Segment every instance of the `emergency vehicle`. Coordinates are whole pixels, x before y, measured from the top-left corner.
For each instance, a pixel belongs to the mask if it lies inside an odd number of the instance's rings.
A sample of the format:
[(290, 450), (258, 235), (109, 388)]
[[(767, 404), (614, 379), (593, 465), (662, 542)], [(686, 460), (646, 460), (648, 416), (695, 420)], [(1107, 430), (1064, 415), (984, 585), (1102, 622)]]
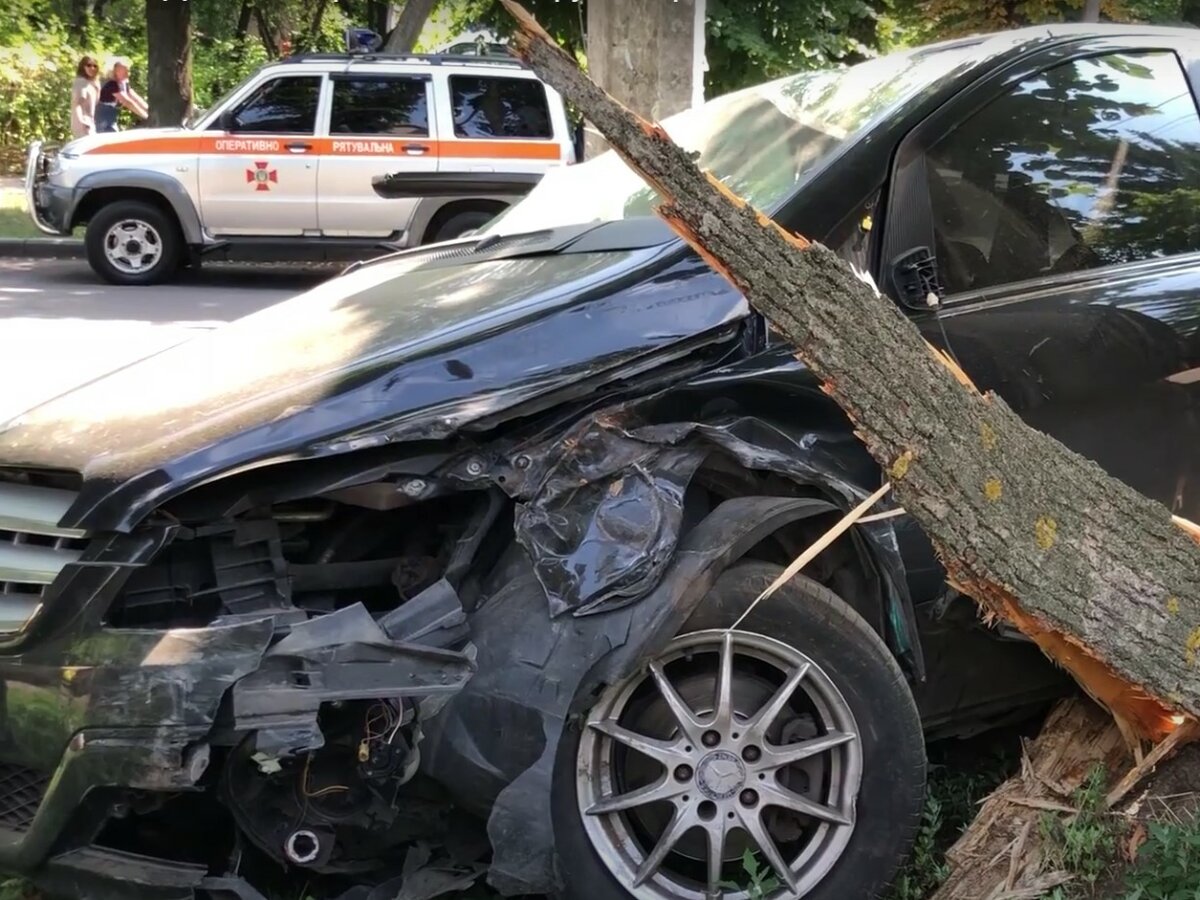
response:
[(118, 284), (149, 284), (169, 280), (184, 266), (216, 253), (226, 257), (351, 259), (459, 237), (485, 224), (531, 188), (548, 168), (576, 161), (572, 133), (561, 97), (514, 57), (386, 54), (302, 54), (264, 66), (215, 106), (184, 127), (134, 130), (83, 137), (56, 149), (34, 141), (27, 154), (26, 189), (33, 221), (47, 234), (68, 235), (83, 225), (88, 261), (101, 278)]

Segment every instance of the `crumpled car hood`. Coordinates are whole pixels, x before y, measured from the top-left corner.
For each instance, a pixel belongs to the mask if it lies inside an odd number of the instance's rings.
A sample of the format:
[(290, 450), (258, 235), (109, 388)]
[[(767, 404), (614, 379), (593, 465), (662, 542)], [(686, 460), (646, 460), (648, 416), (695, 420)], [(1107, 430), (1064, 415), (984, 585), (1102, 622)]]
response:
[[(338, 437), (362, 434), (457, 403), (472, 417), (493, 414), (508, 400), (480, 400), (502, 393), (524, 401), (586, 371), (601, 371), (747, 315), (748, 306), (703, 264), (683, 262), (659, 248), (433, 262), (424, 254), (371, 265), (325, 283), (304, 294), (125, 367), (27, 411), (0, 428), (0, 465), (73, 470), (110, 492), (135, 479), (152, 479), (159, 500), (211, 475), (258, 463), (355, 448)], [(654, 277), (666, 267), (674, 270), (670, 278)]]

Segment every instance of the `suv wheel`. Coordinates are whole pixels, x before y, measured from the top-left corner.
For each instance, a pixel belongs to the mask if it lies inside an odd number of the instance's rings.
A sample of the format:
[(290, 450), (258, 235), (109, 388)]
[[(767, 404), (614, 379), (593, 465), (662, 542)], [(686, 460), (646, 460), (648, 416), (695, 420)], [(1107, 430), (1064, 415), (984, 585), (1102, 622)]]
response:
[(496, 213), (482, 210), (468, 210), (452, 215), (437, 227), (426, 243), (435, 243), (452, 240), (461, 237), (469, 232), (485, 225), (496, 217)]
[(183, 247), (183, 241), (177, 224), (172, 217), (153, 205), (142, 201), (120, 201), (105, 206), (92, 216), (87, 227), (85, 238), (88, 261), (95, 272), (110, 283), (128, 285), (145, 285), (161, 282), (172, 276), (179, 268)]
[[(914, 701), (895, 660), (869, 625), (835, 594), (799, 575), (761, 605), (733, 632), (727, 628), (782, 570), (762, 563), (743, 563), (725, 573), (681, 632), (646, 669), (603, 691), (581, 730), (564, 735), (556, 765), (553, 804), (559, 856), (567, 897), (601, 900), (702, 900), (713, 897), (819, 898), (825, 900), (876, 896), (893, 878), (919, 823), (924, 794), (925, 760), (923, 738)], [(742, 860), (747, 849), (758, 857), (759, 879), (752, 884)]]

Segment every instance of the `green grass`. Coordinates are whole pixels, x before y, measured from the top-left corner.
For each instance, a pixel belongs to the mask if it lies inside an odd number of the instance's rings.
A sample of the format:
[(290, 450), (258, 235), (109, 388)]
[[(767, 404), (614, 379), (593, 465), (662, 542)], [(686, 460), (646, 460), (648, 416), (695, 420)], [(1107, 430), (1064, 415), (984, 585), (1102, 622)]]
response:
[(894, 883), (888, 900), (924, 900), (938, 888), (950, 873), (943, 856), (978, 812), (978, 804), (1018, 768), (1019, 746), (1013, 733), (1003, 732), (959, 742), (952, 741), (930, 747), (929, 774), (926, 798), (921, 822), (910, 857)]
[(1200, 821), (1193, 820), (1166, 823), (1154, 822), (1149, 824), (1148, 840), (1140, 847), (1136, 862), (1126, 873), (1126, 900), (1190, 900), (1200, 896)]
[[(0, 187), (0, 238), (22, 238), (49, 237), (35, 226), (28, 212), (24, 189), (15, 187)], [(76, 229), (76, 237), (82, 233)], [(1, 894), (0, 900), (5, 900)]]
[[(27, 211), (24, 193), (21, 189), (3, 188), (0, 192), (0, 238), (24, 238), (45, 236), (33, 223)], [(6, 895), (0, 893), (0, 900), (6, 900)]]
[(1050, 867), (1067, 871), (1075, 875), (1075, 881), (1066, 887), (1058, 889), (1053, 896), (1090, 896), (1096, 883), (1112, 870), (1117, 861), (1117, 845), (1123, 829), (1120, 821), (1105, 809), (1104, 802), (1108, 776), (1103, 767), (1098, 765), (1092, 769), (1087, 779), (1073, 794), (1071, 804), (1079, 811), (1067, 817), (1050, 813), (1043, 814), (1039, 824), (1044, 841), (1045, 853)]
[(0, 900), (38, 900), (38, 895), (28, 882), (17, 878), (10, 878), (0, 881)]

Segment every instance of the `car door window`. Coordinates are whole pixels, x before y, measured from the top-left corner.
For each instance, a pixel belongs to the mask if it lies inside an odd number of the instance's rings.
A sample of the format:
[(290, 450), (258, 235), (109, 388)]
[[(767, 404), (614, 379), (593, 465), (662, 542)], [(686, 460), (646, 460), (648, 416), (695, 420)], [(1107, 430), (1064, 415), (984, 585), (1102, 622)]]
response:
[(455, 75), (450, 78), (455, 136), (462, 138), (507, 138), (548, 139), (553, 137), (549, 108), (544, 86), (536, 80), (495, 77), (476, 77)]
[(429, 123), (426, 80), (418, 78), (357, 78), (334, 81), (330, 134), (383, 135), (411, 137), (425, 137), (429, 135)]
[(948, 293), (1200, 250), (1200, 119), (1182, 67), (1171, 52), (1127, 52), (1081, 59), (1055, 67), (1017, 85), (944, 137), (926, 153), (926, 166), (940, 275)]
[(318, 76), (276, 78), (266, 82), (235, 110), (231, 129), (237, 133), (301, 134), (310, 135), (315, 132), (316, 116), (322, 78)]

